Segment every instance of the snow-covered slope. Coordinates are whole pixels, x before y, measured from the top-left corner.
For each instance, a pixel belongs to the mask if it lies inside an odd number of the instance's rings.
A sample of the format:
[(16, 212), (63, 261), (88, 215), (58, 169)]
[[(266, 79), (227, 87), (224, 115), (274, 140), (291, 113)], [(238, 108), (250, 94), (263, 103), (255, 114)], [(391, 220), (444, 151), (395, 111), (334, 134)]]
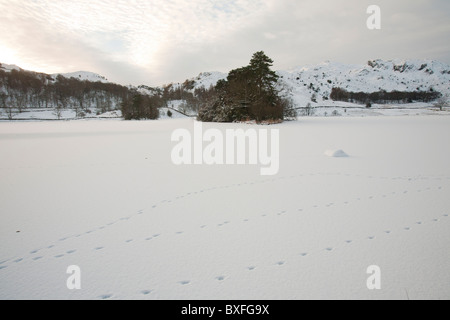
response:
[(395, 60), (390, 61), (374, 60), (365, 65), (351, 65), (332, 62), (326, 62), (314, 66), (300, 67), (287, 71), (277, 71), (284, 85), (297, 103), (303, 105), (311, 101), (311, 97), (314, 93), (318, 104), (330, 104), (328, 99), (333, 87), (339, 87), (348, 91), (369, 93), (384, 90), (388, 92), (395, 91), (428, 91), (433, 90), (446, 94), (450, 93), (450, 66), (436, 61), (426, 60), (413, 60), (409, 61)]
[[(109, 82), (106, 77), (99, 75), (99, 74), (87, 71), (75, 71), (77, 72), (64, 73), (60, 73), (50, 74), (50, 76), (54, 79), (59, 75), (61, 75), (67, 78), (75, 78), (83, 81), (85, 80), (93, 82), (101, 81), (99, 82), (107, 83)], [(23, 69), (16, 65), (12, 65), (3, 63), (0, 63), (0, 70), (5, 70), (3, 71), (9, 72), (12, 70), (17, 70), (17, 71), (25, 69)], [(25, 70), (28, 71), (30, 70)], [(35, 71), (30, 71), (33, 72)]]
[(216, 72), (201, 72), (198, 76), (187, 79), (182, 83), (171, 83), (170, 86), (175, 90), (176, 90), (183, 86), (185, 89), (188, 88), (188, 91), (194, 92), (195, 89), (202, 88), (208, 89), (209, 88), (216, 85), (218, 81), (226, 79), (228, 74), (220, 72), (214, 71)]
[(97, 82), (99, 81), (104, 83), (108, 83), (109, 81), (105, 77), (95, 73), (86, 71), (79, 71), (75, 72), (67, 73), (56, 74), (52, 74), (53, 78), (54, 77), (61, 75), (67, 78), (75, 78), (83, 81), (85, 80), (93, 82)]
[(196, 81), (195, 82), (195, 86), (196, 88), (201, 87), (210, 88), (208, 87), (213, 86), (220, 80), (222, 80), (227, 78), (227, 74), (225, 73), (219, 72), (215, 71), (217, 72), (205, 72), (201, 73), (196, 77), (190, 80)]
[(0, 63), (0, 70), (7, 71), (5, 72), (10, 72), (12, 70), (21, 70), (21, 68), (15, 65), (6, 64), (4, 63)]

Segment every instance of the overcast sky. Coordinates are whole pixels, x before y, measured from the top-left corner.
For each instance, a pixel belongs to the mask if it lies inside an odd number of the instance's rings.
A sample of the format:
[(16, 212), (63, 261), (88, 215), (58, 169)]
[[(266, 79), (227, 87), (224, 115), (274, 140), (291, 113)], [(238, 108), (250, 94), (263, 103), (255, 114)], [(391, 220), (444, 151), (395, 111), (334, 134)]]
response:
[[(450, 64), (450, 0), (210, 0), (0, 0), (0, 62), (18, 65), (25, 69), (50, 73), (79, 71), (83, 70), (99, 73), (112, 81), (124, 84), (144, 84), (155, 86), (170, 82), (179, 82), (205, 71), (218, 71), (227, 72), (235, 68), (247, 65), (253, 53), (262, 49), (273, 61), (276, 70), (321, 63), (326, 60), (356, 64), (365, 63), (371, 59), (435, 59)], [(365, 24), (369, 16), (366, 11), (370, 4), (377, 4), (381, 9), (381, 30), (369, 30)]]

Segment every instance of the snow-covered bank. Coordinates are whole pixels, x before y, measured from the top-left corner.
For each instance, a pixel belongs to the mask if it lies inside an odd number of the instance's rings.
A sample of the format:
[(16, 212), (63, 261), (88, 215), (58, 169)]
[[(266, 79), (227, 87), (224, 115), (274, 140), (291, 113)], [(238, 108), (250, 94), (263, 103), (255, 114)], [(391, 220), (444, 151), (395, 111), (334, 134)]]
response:
[[(402, 105), (382, 105), (374, 104), (372, 108), (366, 108), (362, 106), (350, 103), (336, 102), (332, 102), (325, 106), (312, 106), (308, 116), (317, 117), (363, 117), (386, 116), (446, 116), (450, 115), (450, 108), (447, 107), (442, 110), (425, 103), (414, 103)], [(52, 109), (26, 109), (19, 113), (19, 110), (13, 110), (10, 118), (7, 110), (0, 109), (0, 122), (17, 121), (37, 121), (60, 120), (80, 120), (103, 119), (121, 119), (122, 115), (121, 111), (117, 110), (101, 113), (92, 112), (81, 117), (77, 117), (74, 110), (62, 110), (59, 115)], [(160, 115), (159, 120), (176, 119), (181, 119), (189, 117), (196, 118), (195, 114), (185, 114), (179, 111), (179, 105), (184, 101), (180, 100), (171, 102), (170, 107), (165, 107), (159, 108)], [(297, 108), (297, 112), (300, 119), (305, 116), (306, 108)]]
[[(431, 116), (401, 117), (344, 117), (310, 117), (269, 127), (280, 130), (280, 173), (271, 177), (259, 176), (259, 166), (174, 166), (171, 161), (171, 133), (178, 128), (193, 129), (193, 119), (181, 119), (154, 121), (95, 121), (0, 123), (0, 195), (0, 298), (113, 299), (296, 299), (319, 298), (370, 299), (447, 299), (450, 295), (450, 252), (450, 199), (450, 151), (447, 140), (450, 135), (450, 118)], [(372, 264), (381, 268), (381, 290), (368, 291), (366, 270)], [(66, 268), (77, 264), (81, 270), (81, 290), (68, 290)], [(230, 129), (259, 127), (241, 124), (204, 124), (205, 128)], [(348, 157), (327, 157), (325, 150), (345, 150)]]
[[(21, 112), (17, 110), (12, 110), (10, 115), (8, 110), (0, 110), (0, 121), (50, 121), (56, 121), (63, 120), (61, 121), (74, 120), (84, 120), (115, 119), (123, 119), (121, 110), (115, 110), (102, 113), (93, 111), (82, 116), (77, 117), (76, 112), (71, 109), (62, 109), (59, 115), (54, 109), (26, 109)], [(187, 116), (172, 108), (162, 107), (164, 108), (159, 108), (160, 115), (160, 119), (175, 119), (186, 118)], [(171, 114), (169, 117), (168, 113), (169, 109)]]

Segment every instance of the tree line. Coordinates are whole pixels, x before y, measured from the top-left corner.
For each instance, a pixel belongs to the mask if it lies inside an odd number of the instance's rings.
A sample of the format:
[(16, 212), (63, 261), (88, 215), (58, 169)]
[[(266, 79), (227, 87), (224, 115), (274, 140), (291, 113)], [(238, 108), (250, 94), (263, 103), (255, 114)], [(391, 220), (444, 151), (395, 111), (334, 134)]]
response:
[(389, 92), (385, 91), (381, 91), (370, 93), (345, 91), (347, 90), (337, 87), (336, 87), (331, 90), (330, 98), (334, 101), (352, 102), (361, 104), (382, 103), (411, 103), (415, 101), (418, 102), (430, 102), (440, 98), (442, 94), (432, 89), (428, 91), (395, 91)]

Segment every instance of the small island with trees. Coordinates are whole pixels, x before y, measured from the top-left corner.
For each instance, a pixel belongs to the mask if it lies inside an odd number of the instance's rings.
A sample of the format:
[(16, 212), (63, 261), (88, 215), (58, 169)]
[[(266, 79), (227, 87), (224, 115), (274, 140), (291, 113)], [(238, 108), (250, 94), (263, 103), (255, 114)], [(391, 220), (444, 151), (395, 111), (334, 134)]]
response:
[(287, 98), (282, 97), (277, 89), (278, 75), (271, 68), (273, 61), (262, 50), (254, 54), (248, 66), (243, 67), (230, 71), (226, 80), (222, 80), (218, 81), (215, 87), (211, 88), (212, 94), (208, 95), (207, 101), (203, 101), (202, 106), (199, 110), (198, 116), (198, 120), (205, 122), (225, 122), (256, 121), (257, 123), (266, 122), (280, 122), (286, 118), (295, 116), (295, 112), (291, 101)]

